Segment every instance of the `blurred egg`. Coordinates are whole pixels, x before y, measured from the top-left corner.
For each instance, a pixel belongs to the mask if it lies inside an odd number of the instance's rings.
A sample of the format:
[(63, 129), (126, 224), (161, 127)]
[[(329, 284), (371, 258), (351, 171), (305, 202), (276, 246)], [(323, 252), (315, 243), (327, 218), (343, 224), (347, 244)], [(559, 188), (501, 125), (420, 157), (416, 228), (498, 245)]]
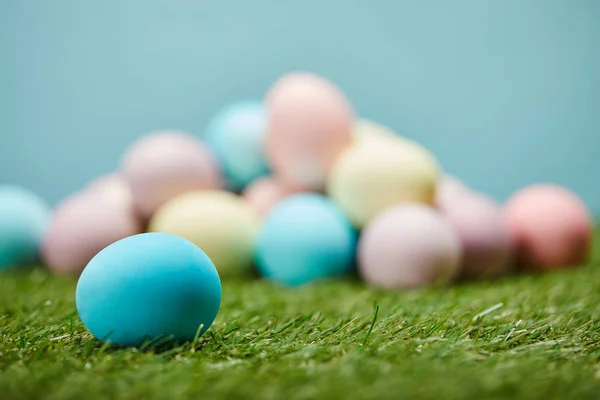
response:
[(438, 182), (438, 186), (436, 192), (436, 205), (443, 209), (446, 207), (451, 207), (455, 204), (461, 204), (464, 198), (469, 198), (474, 194), (473, 190), (461, 180), (450, 174), (444, 173)]
[(277, 81), (271, 88), (267, 96), (268, 113), (267, 156), (276, 175), (283, 180), (306, 189), (319, 191), (323, 189), (327, 173), (336, 157), (351, 143), (351, 133), (353, 121), (353, 112), (351, 106), (343, 93), (325, 78), (309, 73), (290, 73)]
[(347, 214), (355, 226), (362, 228), (377, 214), (392, 205), (402, 203), (417, 202), (427, 204), (434, 204), (438, 175), (438, 165), (434, 157), (420, 145), (410, 140), (372, 140), (355, 143), (340, 155), (333, 166), (327, 185), (327, 192), (331, 197)]
[(244, 101), (230, 105), (219, 112), (211, 121), (204, 136), (206, 145), (218, 159), (225, 178), (233, 190), (242, 189), (252, 181), (269, 173), (269, 166), (266, 160), (265, 152), (266, 126), (266, 112), (263, 103), (258, 101)]
[(360, 141), (374, 139), (382, 140), (389, 139), (401, 139), (401, 137), (388, 127), (368, 119), (363, 118), (359, 118), (353, 123), (352, 135), (355, 142)]
[(22, 187), (6, 184), (0, 184), (0, 270), (24, 265), (36, 262), (39, 255), (40, 243), (51, 216), (51, 208), (43, 199), (36, 194)]
[(179, 131), (157, 131), (149, 134), (135, 142), (126, 152), (122, 160), (122, 175), (130, 190), (136, 207), (143, 217), (148, 218), (159, 207), (169, 200), (180, 194), (194, 190), (219, 188), (222, 184), (219, 170), (216, 160), (200, 141), (194, 137)]
[(179, 196), (169, 201), (157, 211), (150, 221), (149, 230), (155, 232), (161, 232), (173, 234), (189, 240), (198, 246), (210, 257), (222, 277), (250, 271), (252, 265), (254, 248), (259, 230), (260, 220), (254, 209), (239, 196), (225, 191), (194, 191)]
[(104, 196), (118, 203), (133, 205), (133, 198), (127, 184), (119, 174), (114, 173), (112, 174), (107, 174), (95, 179), (87, 185), (83, 192), (93, 196)]
[(491, 278), (501, 276), (509, 270), (512, 259), (512, 250), (510, 233), (505, 216), (496, 202), (486, 196), (474, 193), (468, 194), (463, 194), (461, 200), (455, 201), (441, 209), (441, 213), (451, 224), (458, 234), (462, 246), (463, 258), (460, 276), (467, 279)]
[(407, 289), (430, 285), (439, 285), (449, 283), (459, 272), (461, 259), (461, 246), (458, 236), (450, 224), (431, 207), (421, 204), (405, 204), (391, 207), (380, 213), (372, 220), (362, 233), (358, 250), (359, 272), (366, 282), (374, 286), (391, 289)]
[(259, 179), (251, 183), (244, 191), (242, 195), (247, 202), (263, 217), (271, 208), (273, 206), (286, 197), (296, 193), (301, 192), (301, 190), (285, 184), (270, 176)]
[(564, 267), (575, 266), (586, 261), (591, 250), (593, 232), (592, 219), (583, 201), (566, 188), (553, 184), (537, 184), (525, 188), (514, 194), (506, 203), (504, 209), (507, 217), (512, 238), (516, 247), (517, 260), (521, 268), (533, 270), (545, 270)]
[(291, 196), (283, 200), (273, 207), (265, 219), (258, 241), (256, 251), (256, 264), (261, 275), (276, 282), (289, 286), (296, 286), (322, 279), (342, 276), (348, 274), (354, 266), (356, 243), (356, 233), (342, 211), (325, 196), (313, 193), (304, 193)]
[(84, 190), (68, 197), (59, 204), (54, 211), (49, 227), (43, 239), (42, 252), (43, 260), (52, 271), (62, 274), (79, 274), (90, 260), (101, 250), (112, 243), (129, 236), (141, 233), (143, 229), (142, 223), (136, 214), (132, 203), (115, 197), (95, 194), (89, 190)]
[(99, 252), (88, 264), (79, 278), (76, 290), (76, 307), (83, 324), (99, 340), (117, 345), (138, 346), (151, 341), (155, 344), (176, 341), (191, 341), (205, 333), (212, 324), (220, 308), (222, 292), (219, 276), (212, 262), (202, 250), (188, 241), (172, 235), (156, 233), (145, 233), (119, 240)]

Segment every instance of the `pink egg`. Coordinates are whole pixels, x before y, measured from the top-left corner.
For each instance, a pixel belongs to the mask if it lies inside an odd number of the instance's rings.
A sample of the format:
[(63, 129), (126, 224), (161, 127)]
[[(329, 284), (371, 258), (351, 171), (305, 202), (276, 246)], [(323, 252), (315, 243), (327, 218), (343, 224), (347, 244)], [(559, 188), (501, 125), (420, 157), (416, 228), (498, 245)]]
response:
[(134, 212), (133, 206), (130, 202), (115, 201), (114, 197), (101, 195), (88, 191), (84, 191), (71, 196), (64, 200), (55, 210), (50, 225), (42, 242), (42, 256), (44, 261), (50, 269), (59, 274), (79, 274), (91, 259), (102, 249), (120, 239), (142, 232), (142, 224)]
[(453, 227), (434, 208), (421, 204), (405, 204), (391, 207), (376, 216), (363, 231), (359, 241), (358, 258), (360, 274), (369, 284), (384, 288), (414, 288), (428, 285), (449, 283), (458, 274), (461, 260), (461, 247), (459, 239)]
[(130, 190), (127, 184), (122, 177), (122, 176), (117, 173), (113, 173), (111, 174), (104, 175), (95, 179), (86, 186), (83, 193), (95, 196), (105, 196), (117, 202), (133, 204), (133, 198)]
[(510, 233), (505, 216), (497, 203), (487, 196), (472, 192), (468, 194), (463, 193), (460, 198), (444, 204), (440, 211), (455, 229), (458, 234), (461, 243), (463, 254), (461, 277), (468, 279), (488, 278), (501, 276), (509, 270), (512, 259), (512, 250)]
[(218, 166), (214, 158), (200, 141), (194, 137), (179, 131), (158, 131), (150, 134), (135, 142), (125, 154), (122, 160), (122, 175), (130, 190), (134, 203), (140, 214), (146, 218), (150, 217), (160, 206), (178, 195), (189, 191), (220, 188), (222, 183)]
[(262, 216), (266, 215), (270, 208), (287, 196), (303, 191), (299, 188), (290, 186), (283, 183), (277, 180), (273, 177), (263, 177), (253, 182), (243, 191), (242, 195), (247, 202), (251, 204), (258, 213)]
[(504, 208), (515, 247), (518, 264), (522, 269), (537, 270), (546, 270), (572, 266), (576, 266), (586, 261), (591, 249), (593, 229), (591, 216), (582, 200), (566, 188), (553, 184), (536, 184), (523, 189), (514, 194), (507, 202)]
[(322, 190), (328, 173), (335, 158), (351, 143), (354, 118), (352, 108), (345, 96), (341, 91), (325, 78), (309, 73), (290, 73), (277, 81), (271, 88), (266, 97), (266, 102), (268, 109), (268, 127), (266, 143), (267, 157), (276, 175), (285, 181), (309, 190)]

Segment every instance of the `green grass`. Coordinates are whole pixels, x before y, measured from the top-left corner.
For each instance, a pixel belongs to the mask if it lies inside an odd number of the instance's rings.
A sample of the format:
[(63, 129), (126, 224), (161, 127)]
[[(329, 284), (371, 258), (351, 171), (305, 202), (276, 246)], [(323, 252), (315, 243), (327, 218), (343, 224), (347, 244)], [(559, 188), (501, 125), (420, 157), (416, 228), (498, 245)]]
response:
[(75, 280), (53, 277), (42, 269), (0, 275), (0, 399), (115, 399), (221, 399), (403, 399), (597, 399), (600, 394), (600, 262), (594, 261), (582, 268), (536, 276), (513, 276), (494, 282), (467, 284), (448, 288), (395, 293), (368, 289), (356, 281), (330, 282), (286, 290), (263, 281), (231, 282), (225, 284), (221, 311), (214, 325), (199, 342), (160, 350), (110, 348), (93, 339), (80, 322), (74, 306)]

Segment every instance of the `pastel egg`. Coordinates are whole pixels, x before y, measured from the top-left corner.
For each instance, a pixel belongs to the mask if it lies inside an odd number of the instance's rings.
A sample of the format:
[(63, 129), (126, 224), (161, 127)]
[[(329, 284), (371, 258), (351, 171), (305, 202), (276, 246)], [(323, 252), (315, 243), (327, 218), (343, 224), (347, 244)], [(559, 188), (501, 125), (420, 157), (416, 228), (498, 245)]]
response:
[(169, 200), (180, 194), (195, 190), (220, 188), (222, 184), (219, 167), (214, 157), (198, 139), (185, 133), (177, 131), (157, 131), (149, 134), (135, 142), (126, 152), (121, 162), (121, 172), (124, 179), (131, 191), (135, 205), (141, 215), (146, 218), (150, 217), (153, 212)]
[(26, 265), (36, 262), (39, 255), (40, 244), (49, 222), (51, 214), (51, 208), (41, 197), (27, 189), (15, 185), (3, 184), (0, 188), (0, 270)]
[(85, 268), (78, 281), (76, 291), (76, 307), (83, 324), (95, 337), (104, 342), (126, 346), (138, 346), (146, 343), (159, 344), (178, 341), (191, 341), (203, 335), (212, 324), (220, 308), (222, 292), (220, 278), (212, 262), (202, 250), (188, 241), (172, 235), (157, 233), (146, 233), (129, 237), (115, 242), (98, 253)]
[(443, 209), (446, 207), (451, 207), (455, 204), (461, 204), (463, 199), (471, 197), (474, 193), (474, 192), (466, 183), (454, 176), (447, 173), (444, 173), (439, 180), (436, 192), (436, 205)]
[(59, 204), (54, 211), (49, 227), (44, 237), (42, 247), (42, 256), (46, 264), (54, 273), (79, 275), (87, 263), (100, 251), (107, 246), (119, 240), (142, 232), (143, 226), (131, 202), (124, 202), (117, 197), (95, 194), (84, 190), (68, 197)]
[(256, 101), (242, 101), (230, 105), (219, 112), (210, 122), (203, 138), (207, 146), (218, 160), (225, 178), (232, 190), (241, 190), (252, 181), (269, 173), (270, 169), (266, 159), (265, 150), (266, 130), (266, 111), (262, 102)]
[(366, 118), (358, 118), (354, 123), (352, 129), (352, 135), (354, 142), (373, 139), (381, 140), (390, 139), (400, 139), (401, 137), (394, 132), (391, 128)]
[(254, 249), (260, 226), (260, 221), (258, 213), (238, 195), (223, 191), (194, 191), (179, 196), (169, 201), (157, 211), (150, 221), (149, 231), (169, 233), (179, 236), (191, 241), (203, 250), (211, 259), (222, 277), (246, 273), (251, 270)]
[(327, 192), (331, 197), (347, 214), (355, 226), (361, 228), (367, 224), (375, 215), (394, 204), (415, 202), (434, 205), (439, 168), (435, 158), (423, 147), (411, 140), (397, 140), (370, 140), (353, 144), (340, 155), (333, 167), (327, 183)]
[(266, 215), (271, 208), (280, 201), (288, 196), (302, 191), (301, 189), (295, 188), (280, 181), (273, 177), (269, 176), (258, 179), (251, 183), (244, 191), (242, 195), (247, 202), (262, 216)]
[(576, 195), (567, 189), (556, 184), (536, 184), (523, 189), (515, 193), (507, 202), (504, 207), (512, 237), (516, 250), (517, 261), (521, 268), (532, 270), (546, 270), (564, 267), (576, 266), (586, 261), (590, 253), (593, 233), (592, 218), (582, 200)]
[(373, 286), (390, 289), (408, 289), (431, 285), (439, 285), (446, 284), (456, 277), (459, 272), (462, 254), (459, 238), (451, 225), (431, 207), (421, 204), (405, 204), (391, 207), (378, 214), (363, 231), (359, 242), (358, 257), (359, 273), (367, 283)]
[(272, 86), (267, 96), (268, 114), (268, 127), (266, 143), (267, 157), (276, 175), (289, 183), (310, 190), (318, 191), (323, 189), (327, 174), (334, 160), (352, 141), (353, 112), (351, 106), (343, 93), (325, 78), (309, 73), (290, 73), (279, 80)]
[(341, 210), (325, 196), (314, 193), (303, 193), (288, 197), (274, 206), (265, 218), (256, 249), (256, 264), (262, 276), (275, 282), (288, 286), (297, 286), (324, 279), (343, 276), (349, 273), (354, 267), (357, 234)]
[(83, 192), (92, 196), (103, 196), (118, 203), (133, 205), (133, 197), (127, 184), (122, 177), (116, 173), (108, 174), (95, 179), (87, 185)]
[(463, 258), (461, 266), (461, 277), (469, 279), (491, 278), (500, 276), (509, 271), (512, 259), (512, 245), (508, 223), (503, 212), (497, 203), (489, 197), (471, 192), (470, 196), (463, 194), (462, 199), (445, 206), (441, 210), (442, 215), (449, 221), (458, 234), (462, 246)]

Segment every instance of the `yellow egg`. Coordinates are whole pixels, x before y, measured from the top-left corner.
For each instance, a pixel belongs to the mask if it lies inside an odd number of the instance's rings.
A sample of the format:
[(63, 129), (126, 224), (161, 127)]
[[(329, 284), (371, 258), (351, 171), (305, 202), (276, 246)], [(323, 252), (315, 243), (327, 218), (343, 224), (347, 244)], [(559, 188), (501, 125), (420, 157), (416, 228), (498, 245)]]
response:
[(352, 130), (352, 135), (355, 142), (372, 139), (402, 139), (393, 130), (384, 125), (365, 118), (359, 118), (354, 122)]
[(259, 216), (240, 196), (224, 191), (193, 191), (179, 196), (169, 201), (158, 210), (152, 218), (149, 225), (149, 231), (174, 234), (192, 242), (202, 249), (212, 260), (221, 276), (234, 275), (248, 271), (252, 265), (254, 248), (259, 228)]
[(334, 164), (327, 183), (327, 192), (331, 197), (346, 213), (356, 227), (361, 228), (381, 211), (395, 204), (412, 203), (434, 204), (439, 169), (437, 161), (426, 149), (417, 143), (407, 139), (397, 139), (391, 140), (372, 137), (372, 139), (356, 142), (344, 151)]

